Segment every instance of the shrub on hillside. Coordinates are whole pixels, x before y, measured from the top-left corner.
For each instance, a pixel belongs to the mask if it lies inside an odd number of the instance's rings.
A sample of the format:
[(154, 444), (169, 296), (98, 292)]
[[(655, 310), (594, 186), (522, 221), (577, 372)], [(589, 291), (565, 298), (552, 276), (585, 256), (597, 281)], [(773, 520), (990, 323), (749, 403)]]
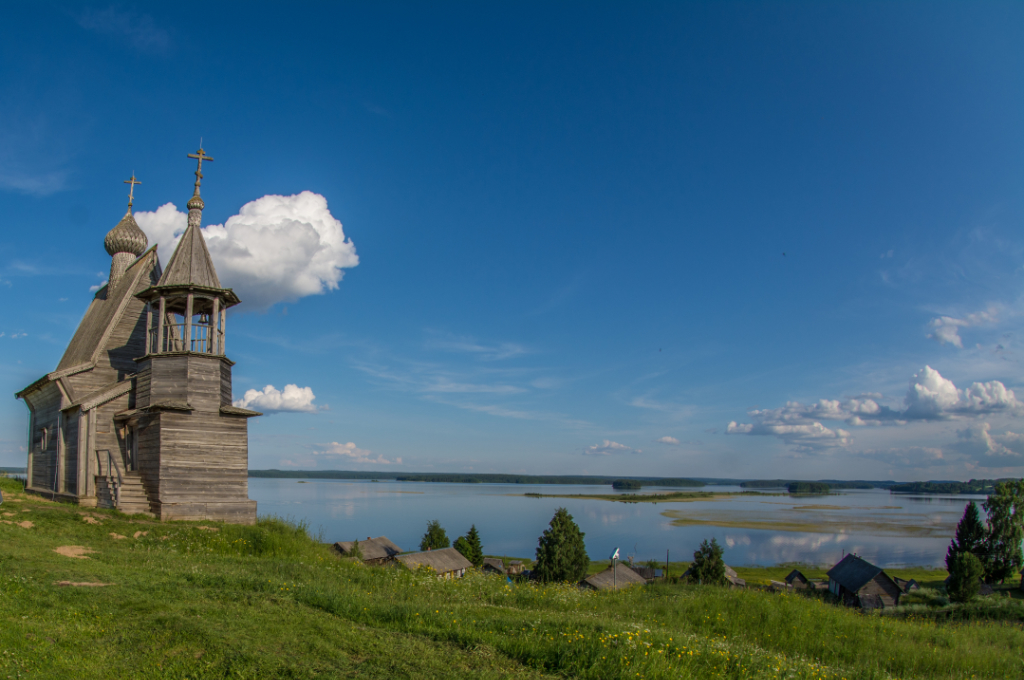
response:
[(536, 563), (533, 572), (540, 581), (549, 582), (576, 582), (582, 580), (586, 575), (589, 563), (583, 539), (584, 535), (565, 508), (558, 508), (549, 525), (540, 539), (536, 554)]
[(950, 576), (947, 582), (947, 592), (951, 601), (956, 602), (966, 602), (977, 596), (980, 588), (980, 583), (984, 573), (984, 568), (980, 560), (970, 552), (960, 552), (955, 554), (951, 562)]
[(698, 550), (694, 552), (694, 559), (689, 571), (689, 579), (696, 583), (707, 585), (726, 585), (728, 582), (726, 578), (723, 556), (724, 550), (713, 537), (709, 543), (705, 538)]

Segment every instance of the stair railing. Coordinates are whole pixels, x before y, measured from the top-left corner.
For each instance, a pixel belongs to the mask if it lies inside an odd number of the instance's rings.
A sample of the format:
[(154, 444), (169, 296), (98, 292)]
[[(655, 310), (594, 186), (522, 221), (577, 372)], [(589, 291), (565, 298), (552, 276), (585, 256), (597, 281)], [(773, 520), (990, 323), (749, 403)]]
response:
[(115, 508), (119, 506), (119, 500), (120, 488), (123, 483), (123, 478), (121, 468), (116, 458), (108, 448), (107, 450), (97, 450), (97, 454), (101, 461), (104, 453), (106, 454), (106, 471), (105, 476), (108, 488), (113, 490), (113, 502)]

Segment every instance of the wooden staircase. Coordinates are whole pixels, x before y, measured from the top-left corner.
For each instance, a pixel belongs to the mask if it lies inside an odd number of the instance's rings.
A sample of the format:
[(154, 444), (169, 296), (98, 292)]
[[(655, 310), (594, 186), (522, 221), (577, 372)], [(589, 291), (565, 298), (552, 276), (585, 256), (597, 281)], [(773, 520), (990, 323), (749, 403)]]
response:
[(155, 517), (153, 512), (140, 475), (138, 471), (121, 472), (120, 466), (115, 459), (109, 456), (107, 469), (109, 474), (95, 476), (96, 486), (97, 506), (105, 508), (115, 508), (127, 514), (144, 514)]
[(150, 505), (139, 471), (124, 473), (117, 494), (117, 509), (127, 514), (152, 514)]

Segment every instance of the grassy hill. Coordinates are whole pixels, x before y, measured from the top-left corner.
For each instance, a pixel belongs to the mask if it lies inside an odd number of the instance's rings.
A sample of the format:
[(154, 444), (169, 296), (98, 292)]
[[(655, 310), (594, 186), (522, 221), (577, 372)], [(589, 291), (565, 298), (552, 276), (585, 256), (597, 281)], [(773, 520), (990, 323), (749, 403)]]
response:
[(498, 578), (474, 574), (460, 581), (443, 582), (425, 574), (369, 567), (340, 560), (299, 526), (268, 518), (251, 527), (203, 523), (163, 523), (50, 502), (19, 493), (17, 483), (0, 479), (6, 499), (0, 513), (0, 678), (505, 678), (963, 678), (1019, 677), (1024, 634), (1018, 623), (957, 623), (864, 615), (800, 595), (669, 585), (598, 594), (567, 585), (510, 585)]

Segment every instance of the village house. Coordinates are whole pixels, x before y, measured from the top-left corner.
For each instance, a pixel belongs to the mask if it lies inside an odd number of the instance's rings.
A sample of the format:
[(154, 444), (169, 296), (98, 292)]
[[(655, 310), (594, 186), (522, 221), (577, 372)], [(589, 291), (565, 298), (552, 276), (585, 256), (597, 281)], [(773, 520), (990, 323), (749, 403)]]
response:
[(333, 545), (335, 549), (342, 557), (350, 557), (354, 547), (357, 542), (362, 561), (366, 564), (373, 565), (381, 565), (391, 562), (401, 552), (400, 548), (385, 536), (375, 538), (367, 537), (366, 541), (337, 542)]
[[(517, 575), (523, 573), (523, 565), (521, 561), (517, 560), (511, 560), (506, 568), (509, 575)], [(1022, 578), (1022, 582), (1024, 582), (1024, 578)]]
[(440, 579), (459, 578), (465, 575), (466, 570), (473, 566), (471, 562), (455, 549), (451, 547), (399, 555), (395, 559), (405, 567), (414, 571), (422, 567), (429, 568), (435, 572)]
[(785, 577), (784, 581), (793, 588), (807, 588), (810, 584), (809, 580), (798, 570), (794, 569)]
[(907, 580), (899, 578), (893, 578), (894, 581), (900, 588), (903, 593), (908, 593), (915, 590), (919, 590), (920, 588), (919, 584), (913, 579)]
[(221, 286), (200, 228), (204, 202), (200, 196), (201, 162), (213, 160), (201, 149), (188, 157), (198, 159), (194, 192), (188, 203), (187, 226), (165, 270), (161, 268), (155, 245), (147, 249), (148, 240), (132, 216), (133, 189), (138, 182), (133, 175), (127, 213), (106, 236), (104, 243), (111, 258), (109, 281), (97, 291), (57, 367), (16, 394), (30, 409), (27, 449), (27, 491), (90, 507), (115, 507), (127, 513), (144, 513), (163, 519), (255, 523), (257, 503), (248, 498), (247, 419), (261, 413), (232, 406), (232, 362), (226, 354), (226, 311), (241, 302), (232, 290)]
[(600, 591), (607, 590), (621, 590), (636, 585), (646, 585), (645, 579), (628, 566), (617, 562), (614, 567), (610, 567), (581, 581), (580, 586)]
[(484, 558), (482, 568), (485, 573), (493, 573), (503, 575), (503, 576), (508, 574), (502, 559), (498, 558)]
[(848, 554), (827, 573), (829, 580), (829, 591), (840, 599), (845, 605), (869, 608), (898, 606), (902, 590), (882, 569), (851, 553)]
[(663, 573), (661, 569), (657, 569), (653, 567), (647, 566), (634, 565), (630, 564), (630, 568), (647, 582), (651, 582), (658, 578), (662, 577)]

